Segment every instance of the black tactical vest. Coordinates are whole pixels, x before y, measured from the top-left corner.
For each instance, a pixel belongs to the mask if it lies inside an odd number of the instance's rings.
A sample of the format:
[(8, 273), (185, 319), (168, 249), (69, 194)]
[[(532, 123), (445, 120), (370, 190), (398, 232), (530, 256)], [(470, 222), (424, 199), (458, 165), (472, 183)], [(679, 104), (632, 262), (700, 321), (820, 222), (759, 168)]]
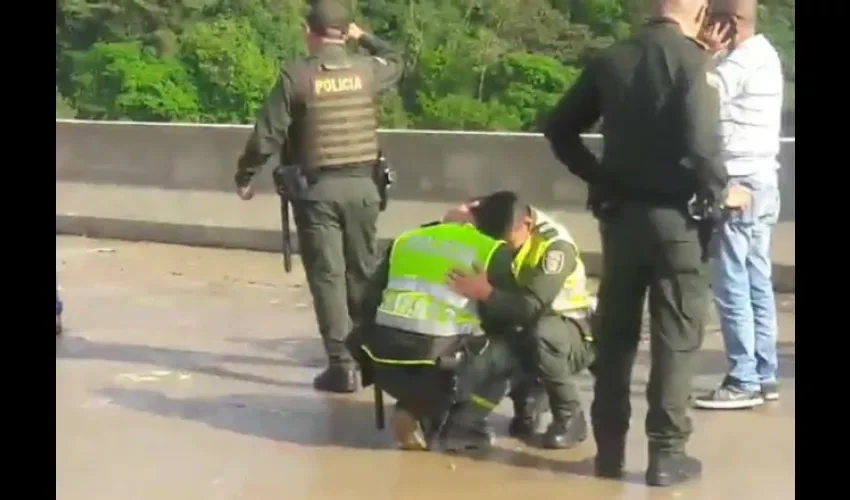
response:
[(304, 71), (297, 80), (300, 95), (303, 100), (304, 110), (298, 133), (300, 146), (299, 163), (307, 169), (359, 167), (376, 162), (379, 155), (376, 111), (371, 68), (352, 60), (344, 64), (317, 63)]

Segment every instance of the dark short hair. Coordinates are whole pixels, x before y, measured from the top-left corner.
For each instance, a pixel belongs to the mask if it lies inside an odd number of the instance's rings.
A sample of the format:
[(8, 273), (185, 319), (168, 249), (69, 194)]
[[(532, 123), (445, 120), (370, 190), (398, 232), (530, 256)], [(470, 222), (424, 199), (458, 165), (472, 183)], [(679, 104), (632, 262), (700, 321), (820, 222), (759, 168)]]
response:
[(502, 239), (514, 227), (532, 214), (530, 205), (523, 202), (514, 191), (498, 191), (478, 199), (478, 206), (473, 209), (473, 213), (478, 229), (486, 235), (496, 239)]
[(334, 30), (343, 34), (347, 33), (349, 25), (352, 21), (351, 13), (347, 7), (339, 0), (310, 0), (305, 20), (307, 25), (313, 33), (322, 36), (327, 36), (329, 30)]

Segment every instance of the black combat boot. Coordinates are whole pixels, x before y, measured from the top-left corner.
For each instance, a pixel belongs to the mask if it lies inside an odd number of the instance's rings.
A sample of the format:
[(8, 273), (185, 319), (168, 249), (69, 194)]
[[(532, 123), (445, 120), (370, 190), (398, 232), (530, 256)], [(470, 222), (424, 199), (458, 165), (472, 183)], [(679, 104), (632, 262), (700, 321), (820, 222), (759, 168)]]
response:
[(514, 410), (514, 415), (509, 424), (508, 433), (511, 437), (522, 439), (528, 439), (532, 437), (535, 431), (535, 416), (529, 407), (527, 395), (523, 393), (512, 394)]
[(599, 431), (594, 426), (594, 433), (597, 449), (597, 453), (595, 459), (595, 475), (602, 478), (619, 479), (623, 477), (623, 471), (625, 463), (626, 435), (617, 435), (614, 436), (605, 434)]
[(547, 411), (548, 405), (548, 400), (545, 391), (538, 385), (536, 384), (527, 391), (518, 391), (511, 395), (513, 401), (514, 411), (514, 416), (510, 422), (508, 432), (510, 436), (520, 439), (527, 440), (531, 438), (538, 432), (538, 428), (542, 415)]
[(543, 436), (542, 443), (543, 447), (549, 449), (567, 449), (575, 447), (587, 439), (588, 432), (588, 426), (584, 413), (580, 409), (567, 416), (559, 416), (553, 415), (553, 420)]
[(525, 440), (525, 439), (529, 439), (534, 435), (535, 427), (534, 419), (532, 417), (521, 415), (516, 415), (511, 419), (508, 430), (509, 435), (512, 437)]
[(646, 483), (650, 486), (664, 487), (680, 484), (698, 478), (702, 475), (702, 464), (700, 460), (689, 456), (683, 452), (671, 453), (660, 453), (650, 451), (648, 467), (645, 476)]
[(331, 365), (313, 379), (313, 387), (319, 391), (337, 393), (355, 393), (359, 388), (359, 383), (357, 371), (353, 366), (343, 365)]
[(482, 420), (473, 424), (470, 424), (449, 422), (441, 438), (442, 449), (451, 452), (478, 451), (489, 450), (494, 444), (495, 440), (494, 435), (489, 433), (486, 425)]
[(487, 424), (487, 413), (459, 404), (453, 407), (440, 436), (440, 443), (443, 450), (451, 452), (456, 452), (482, 450), (489, 450), (495, 442), (495, 434)]

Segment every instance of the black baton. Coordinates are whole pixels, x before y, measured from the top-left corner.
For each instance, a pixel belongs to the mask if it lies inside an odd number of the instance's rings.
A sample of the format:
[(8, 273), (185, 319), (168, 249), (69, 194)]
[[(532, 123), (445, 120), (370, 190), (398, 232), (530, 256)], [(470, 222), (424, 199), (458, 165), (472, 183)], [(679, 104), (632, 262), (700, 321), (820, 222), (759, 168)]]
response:
[(292, 273), (292, 247), (290, 226), (289, 213), (289, 200), (284, 196), (280, 197), (281, 206), (280, 210), (281, 220), (282, 247), (284, 267), (286, 273)]

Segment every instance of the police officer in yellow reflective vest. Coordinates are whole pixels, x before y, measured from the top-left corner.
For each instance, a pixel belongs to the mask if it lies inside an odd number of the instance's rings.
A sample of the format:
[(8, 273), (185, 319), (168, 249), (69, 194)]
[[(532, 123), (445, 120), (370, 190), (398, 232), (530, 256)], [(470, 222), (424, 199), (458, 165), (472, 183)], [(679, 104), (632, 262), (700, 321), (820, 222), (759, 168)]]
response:
[(534, 433), (541, 403), (537, 388), (539, 383), (548, 399), (554, 420), (543, 436), (542, 443), (544, 447), (560, 449), (573, 447), (587, 438), (587, 426), (574, 376), (592, 364), (594, 357), (590, 319), (593, 301), (587, 290), (585, 268), (574, 240), (567, 229), (541, 211), (521, 202), (514, 192), (501, 191), (473, 201), (466, 209), (483, 233), (505, 240), (513, 253), (512, 269), (520, 288), (520, 292), (508, 293), (497, 290), (489, 295), (479, 293), (467, 285), (474, 277), (469, 276), (456, 280), (453, 289), (462, 295), (487, 304), (489, 314), (483, 328), (493, 337), (503, 330), (508, 337), (520, 332), (517, 344), (524, 362), (527, 379), (515, 385), (511, 393), (515, 412), (509, 431), (515, 437), (528, 438)]
[[(398, 402), (391, 422), (401, 446), (406, 449), (428, 449), (432, 437), (439, 437), (443, 448), (454, 451), (490, 447), (493, 437), (486, 431), (485, 418), (507, 393), (509, 381), (519, 374), (520, 366), (509, 345), (504, 339), (494, 339), (482, 336), (479, 304), (452, 291), (448, 285), (448, 276), (452, 270), (484, 270), (495, 286), (508, 287), (514, 283), (511, 273), (512, 254), (503, 242), (483, 235), (472, 224), (434, 223), (404, 233), (394, 240), (374, 277), (363, 305), (363, 317), (373, 319), (353, 332), (346, 343), (364, 370), (364, 385), (370, 381), (367, 372)], [(449, 408), (450, 388), (446, 386), (446, 376), (438, 367), (441, 359), (454, 359), (458, 352), (465, 355), (455, 373), (454, 407)], [(446, 418), (448, 420), (440, 436), (434, 435)]]

